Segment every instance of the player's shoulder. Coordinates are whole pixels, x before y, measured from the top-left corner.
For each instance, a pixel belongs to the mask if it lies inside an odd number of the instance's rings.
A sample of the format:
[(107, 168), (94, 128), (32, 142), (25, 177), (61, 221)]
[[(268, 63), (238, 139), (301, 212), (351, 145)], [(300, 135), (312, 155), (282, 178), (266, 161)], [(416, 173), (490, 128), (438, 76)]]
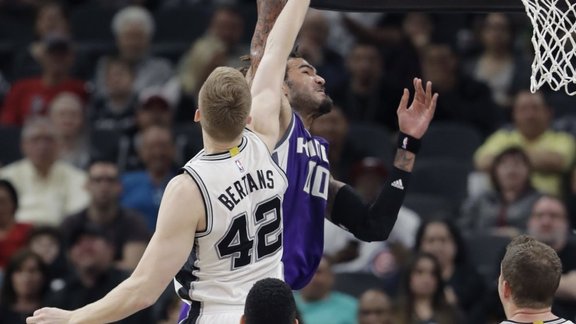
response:
[(170, 180), (166, 188), (166, 193), (176, 194), (177, 195), (181, 194), (185, 196), (182, 197), (192, 197), (194, 194), (199, 192), (198, 186), (191, 176), (184, 172), (178, 175), (177, 175)]

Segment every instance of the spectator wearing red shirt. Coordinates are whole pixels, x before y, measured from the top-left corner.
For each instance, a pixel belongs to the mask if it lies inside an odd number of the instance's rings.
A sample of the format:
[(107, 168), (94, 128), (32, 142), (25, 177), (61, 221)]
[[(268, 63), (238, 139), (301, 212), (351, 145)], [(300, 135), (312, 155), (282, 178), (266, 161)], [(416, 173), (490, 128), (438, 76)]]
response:
[(57, 35), (53, 35), (44, 39), (42, 52), (39, 57), (42, 70), (42, 75), (33, 78), (21, 80), (15, 83), (6, 98), (0, 116), (0, 124), (9, 125), (21, 126), (29, 116), (41, 114), (46, 114), (48, 105), (53, 98), (62, 92), (71, 92), (76, 94), (84, 100), (88, 99), (85, 82), (71, 78), (70, 71), (74, 61), (74, 55), (71, 42), (68, 38)]
[(12, 255), (21, 248), (25, 246), (27, 242), (28, 236), (32, 226), (28, 224), (18, 223), (15, 220), (15, 215), (18, 204), (18, 198), (17, 193), (13, 185), (8, 180), (0, 180), (0, 269), (5, 268)]

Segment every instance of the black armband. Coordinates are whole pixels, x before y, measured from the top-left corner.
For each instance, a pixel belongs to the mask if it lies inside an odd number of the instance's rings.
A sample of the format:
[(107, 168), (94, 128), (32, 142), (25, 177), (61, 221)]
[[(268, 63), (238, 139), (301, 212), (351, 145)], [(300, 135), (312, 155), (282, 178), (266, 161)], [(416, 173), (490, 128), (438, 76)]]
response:
[(396, 221), (400, 208), (401, 208), (410, 177), (410, 173), (394, 167), (377, 199), (372, 206), (365, 205), (359, 196), (351, 186), (347, 185), (339, 189), (334, 198), (334, 205), (332, 210), (331, 219), (335, 224), (349, 231), (362, 241), (382, 241), (387, 239)]
[(399, 132), (398, 139), (398, 148), (408, 151), (412, 153), (417, 154), (420, 148), (421, 144), (421, 140), (413, 137), (409, 135), (402, 132)]

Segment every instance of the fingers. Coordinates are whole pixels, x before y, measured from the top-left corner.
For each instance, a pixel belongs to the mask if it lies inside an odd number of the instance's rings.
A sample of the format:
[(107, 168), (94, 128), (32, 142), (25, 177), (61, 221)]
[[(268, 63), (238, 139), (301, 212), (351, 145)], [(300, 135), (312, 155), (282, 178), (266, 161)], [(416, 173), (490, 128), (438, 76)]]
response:
[(429, 104), (431, 102), (432, 98), (432, 82), (428, 81), (426, 84), (426, 103)]
[(418, 78), (415, 78), (413, 84), (414, 82), (415, 93), (414, 100), (423, 102), (424, 103), (426, 99), (426, 95), (422, 86), (422, 80)]
[(407, 109), (407, 107), (409, 99), (409, 90), (405, 88), (403, 91), (403, 94), (400, 101), (397, 111), (397, 113), (403, 110)]
[(437, 105), (437, 102), (439, 95), (438, 93), (435, 93), (432, 98), (431, 101), (431, 102), (427, 109), (429, 114), (433, 116), (434, 113)]

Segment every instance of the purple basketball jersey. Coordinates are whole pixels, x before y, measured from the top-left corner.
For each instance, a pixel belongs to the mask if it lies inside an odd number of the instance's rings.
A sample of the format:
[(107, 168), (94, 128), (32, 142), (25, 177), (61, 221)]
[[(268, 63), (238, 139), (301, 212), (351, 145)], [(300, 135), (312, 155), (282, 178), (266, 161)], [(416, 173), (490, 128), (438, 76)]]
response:
[(294, 112), (292, 122), (285, 135), (274, 150), (274, 156), (280, 166), (286, 173), (288, 180), (288, 188), (284, 196), (283, 207), (284, 223), (283, 261), (285, 269), (285, 281), (294, 289), (299, 289), (305, 286), (312, 278), (323, 254), (323, 245), (324, 219), (328, 193), (329, 178), (328, 145), (327, 141), (322, 138), (311, 135), (305, 128), (301, 118)]

